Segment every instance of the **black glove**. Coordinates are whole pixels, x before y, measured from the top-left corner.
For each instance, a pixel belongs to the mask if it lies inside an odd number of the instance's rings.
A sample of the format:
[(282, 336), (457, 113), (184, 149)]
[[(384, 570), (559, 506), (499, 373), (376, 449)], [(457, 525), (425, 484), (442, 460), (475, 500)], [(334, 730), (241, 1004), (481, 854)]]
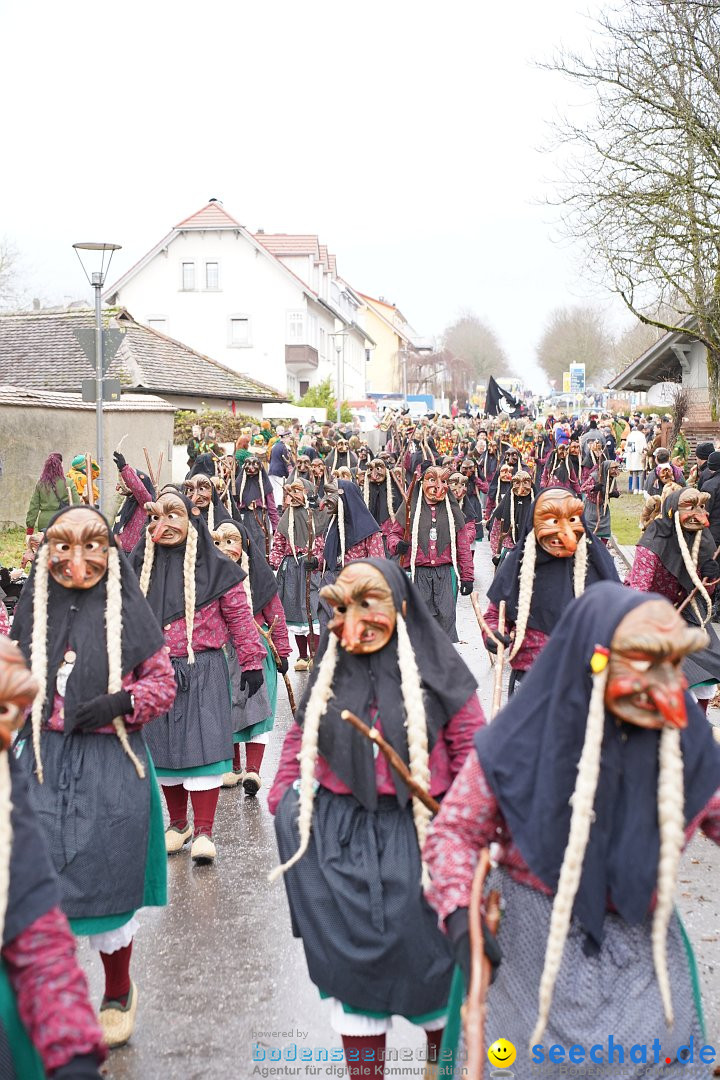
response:
[(242, 691), (248, 688), (248, 699), (260, 690), (263, 683), (263, 674), (262, 670), (251, 670), (245, 671), (243, 670), (241, 674), (240, 690)]
[(318, 509), (318, 497), (316, 493), (312, 495), (308, 495), (307, 498), (308, 508), (313, 509)]
[(116, 465), (119, 471), (126, 467), (127, 463), (125, 457), (118, 451), (113, 452), (113, 458)]
[[(463, 972), (466, 985), (469, 985), (471, 964), (469, 932), (469, 912), (467, 908), (460, 908), (453, 911), (446, 919), (446, 925), (448, 937), (452, 945), (456, 962)], [(502, 959), (502, 952), (496, 938), (487, 928), (483, 920), (482, 925), (484, 948), (484, 953), (492, 965), (491, 984), (495, 978)]]
[(74, 1056), (70, 1061), (56, 1069), (52, 1074), (53, 1080), (102, 1080), (102, 1075), (95, 1054), (83, 1054)]
[(596, 483), (593, 487), (593, 492), (598, 493), (603, 491), (604, 489), (604, 485), (600, 483)]
[[(508, 648), (511, 643), (511, 639), (507, 634), (501, 633), (496, 628), (493, 632), (495, 638), (503, 644), (505, 648)], [(497, 653), (497, 646), (495, 641), (489, 637), (485, 637), (485, 643), (487, 651), (494, 654)]]
[(619, 498), (620, 496), (620, 492), (616, 490), (610, 492), (609, 497), (612, 498)]
[(472, 593), (474, 586), (474, 580), (467, 580), (465, 581), (461, 581), (460, 588), (460, 595), (465, 596), (469, 595)]
[(289, 661), (287, 657), (279, 657), (279, 665), (278, 669), (281, 675), (287, 674), (289, 666)]
[(715, 559), (706, 559), (703, 563), (700, 569), (701, 577), (705, 579), (709, 582), (713, 582), (720, 579), (720, 565)]
[(121, 717), (132, 712), (132, 703), (130, 693), (124, 689), (116, 693), (101, 695), (94, 698), (78, 707), (73, 730), (93, 731), (110, 724), (115, 717)]
[(305, 568), (311, 571), (317, 569), (319, 565), (319, 561), (317, 557), (313, 556), (306, 556), (305, 561)]
[(401, 556), (405, 554), (409, 551), (410, 547), (410, 543), (402, 539), (398, 541), (396, 548), (396, 554)]

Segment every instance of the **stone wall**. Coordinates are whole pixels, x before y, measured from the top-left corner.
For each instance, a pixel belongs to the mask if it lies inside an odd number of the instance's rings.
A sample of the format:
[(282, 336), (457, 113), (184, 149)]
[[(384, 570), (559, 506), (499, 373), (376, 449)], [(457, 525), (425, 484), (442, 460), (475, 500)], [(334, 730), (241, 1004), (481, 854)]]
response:
[[(0, 404), (0, 527), (25, 524), (29, 501), (47, 455), (52, 452), (61, 452), (66, 474), (74, 455), (91, 451), (95, 458), (95, 412), (93, 406), (50, 407), (25, 403), (19, 404)], [(119, 498), (115, 490), (117, 471), (111, 454), (126, 434), (121, 450), (130, 465), (147, 472), (143, 447), (147, 447), (155, 470), (161, 450), (165, 455), (161, 478), (163, 482), (170, 482), (174, 411), (163, 403), (140, 407), (120, 404), (107, 407), (104, 413), (104, 469), (106, 481), (104, 488), (104, 511), (113, 515)]]

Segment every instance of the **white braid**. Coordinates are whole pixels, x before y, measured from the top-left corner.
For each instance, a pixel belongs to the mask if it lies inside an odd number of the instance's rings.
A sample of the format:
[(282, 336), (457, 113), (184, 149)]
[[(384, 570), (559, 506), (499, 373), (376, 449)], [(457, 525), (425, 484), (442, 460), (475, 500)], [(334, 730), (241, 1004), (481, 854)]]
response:
[(145, 548), (143, 562), (140, 574), (139, 583), (140, 588), (143, 595), (147, 596), (150, 584), (154, 560), (156, 546), (149, 533), (146, 530), (145, 539)]
[(10, 874), (10, 863), (12, 846), (11, 799), (11, 779), (8, 752), (2, 752), (0, 756), (0, 937), (4, 929), (9, 894)]
[(195, 573), (198, 538), (197, 530), (190, 524), (188, 531), (184, 558), (183, 571), (186, 633), (187, 637), (188, 663), (195, 664), (195, 656), (192, 646), (192, 640), (194, 627), (196, 590)]
[(585, 590), (588, 564), (588, 546), (587, 535), (583, 534), (578, 543), (573, 559), (573, 589), (574, 597), (577, 598), (581, 596)]
[(412, 524), (411, 537), (411, 556), (410, 560), (411, 580), (415, 582), (415, 565), (417, 556), (420, 518), (423, 497), (421, 492), (416, 503), (416, 508)]
[(297, 563), (297, 554), (295, 546), (294, 508), (291, 504), (289, 508), (288, 529), (288, 539), (292, 554)]
[(363, 498), (366, 505), (369, 510), (370, 485), (369, 476), (369, 468), (365, 474), (363, 485)]
[(32, 741), (36, 765), (37, 780), (42, 785), (44, 778), (41, 757), (41, 730), (42, 718), (47, 695), (47, 644), (48, 622), (48, 577), (49, 547), (43, 544), (38, 550), (34, 564), (35, 576), (35, 587), (33, 603), (33, 623), (31, 647), (31, 672), (39, 688), (38, 692), (33, 702), (31, 713)]
[(245, 572), (246, 576), (243, 582), (243, 586), (247, 599), (250, 611), (254, 614), (254, 606), (250, 581), (250, 572), (249, 557), (243, 545), (241, 559), (241, 569)]
[[(431, 776), (430, 774), (427, 723), (420, 675), (405, 622), (399, 612), (397, 618), (398, 658), (401, 681), (401, 688), (406, 717), (405, 724), (407, 735), (410, 772), (413, 780), (429, 793)], [(412, 807), (414, 824), (421, 856), (423, 850), (432, 813), (417, 797), (412, 798)], [(422, 888), (428, 888), (430, 883), (429, 871), (423, 862), (422, 867)]]
[(208, 507), (208, 516), (207, 523), (209, 531), (213, 532), (215, 528), (214, 504), (211, 498), (211, 501)]
[(515, 657), (523, 643), (527, 627), (533, 595), (537, 547), (534, 531), (530, 530), (527, 536), (524, 547), (521, 565), (518, 594), (518, 608), (515, 632), (515, 642), (509, 658), (511, 660)]
[(394, 508), (394, 504), (392, 488), (392, 483), (390, 469), (386, 467), (386, 496), (388, 512), (391, 520), (394, 523), (396, 519)]
[[(108, 563), (105, 616), (106, 642), (108, 665), (108, 693), (113, 694), (122, 690), (122, 592), (120, 558), (117, 548), (111, 546), (108, 553)], [(112, 722), (118, 738), (125, 752), (132, 762), (140, 779), (145, 777), (145, 768), (130, 745), (123, 717), (114, 717)]]
[(707, 615), (703, 619), (696, 604), (695, 609), (702, 627), (706, 625), (710, 618), (712, 611), (712, 601), (697, 571), (695, 560), (699, 552), (700, 532), (694, 543), (692, 556), (685, 539), (682, 530), (679, 512), (675, 516), (675, 529), (681, 553), (685, 567), (694, 585), (705, 602)]
[(345, 556), (346, 552), (345, 539), (345, 512), (342, 494), (342, 488), (338, 493), (338, 504), (337, 509), (338, 529), (340, 545), (340, 563), (341, 567), (345, 567)]
[(547, 1024), (555, 985), (570, 925), (574, 900), (580, 883), (584, 859), (594, 814), (593, 809), (598, 781), (605, 720), (605, 692), (608, 676), (608, 667), (603, 671), (593, 676), (593, 684), (589, 707), (585, 740), (579, 763), (576, 784), (571, 800), (572, 810), (568, 839), (552, 909), (543, 970), (539, 990), (539, 1013), (529, 1046), (540, 1043)]
[(242, 505), (244, 488), (245, 488), (246, 478), (246, 473), (243, 468), (239, 492), (238, 493), (238, 501), (239, 505)]
[(277, 879), (302, 858), (309, 846), (311, 830), (315, 788), (315, 769), (318, 753), (318, 737), (320, 724), (332, 695), (332, 684), (338, 657), (338, 645), (336, 636), (331, 633), (328, 637), (326, 650), (317, 672), (317, 677), (306, 706), (299, 757), (300, 775), (298, 826), (300, 844), (297, 851), (288, 861), (274, 869), (268, 877), (271, 882)]
[(515, 497), (514, 492), (511, 491), (510, 496), (510, 535), (513, 543), (516, 543), (515, 522)]
[(262, 469), (262, 466), (258, 476), (258, 480), (262, 506), (264, 511), (266, 508), (266, 494), (264, 488)]
[(652, 934), (653, 959), (667, 1025), (673, 1026), (673, 1011), (667, 961), (667, 931), (673, 908), (673, 898), (679, 864), (684, 842), (684, 791), (683, 764), (679, 730), (665, 726), (661, 731), (659, 747), (658, 814), (660, 838), (656, 903), (653, 917)]
[(448, 519), (448, 523), (452, 563), (458, 582), (460, 577), (457, 560), (457, 537), (454, 517), (447, 493), (445, 496), (445, 506)]

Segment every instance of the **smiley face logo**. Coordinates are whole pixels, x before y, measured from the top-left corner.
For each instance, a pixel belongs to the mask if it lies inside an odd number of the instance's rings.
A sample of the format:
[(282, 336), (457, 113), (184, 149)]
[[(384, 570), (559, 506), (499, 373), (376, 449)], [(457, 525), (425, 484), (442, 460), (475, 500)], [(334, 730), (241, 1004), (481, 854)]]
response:
[(491, 1065), (501, 1068), (511, 1066), (515, 1060), (516, 1056), (516, 1049), (514, 1045), (506, 1039), (500, 1038), (495, 1041), (488, 1049), (487, 1053), (488, 1059)]

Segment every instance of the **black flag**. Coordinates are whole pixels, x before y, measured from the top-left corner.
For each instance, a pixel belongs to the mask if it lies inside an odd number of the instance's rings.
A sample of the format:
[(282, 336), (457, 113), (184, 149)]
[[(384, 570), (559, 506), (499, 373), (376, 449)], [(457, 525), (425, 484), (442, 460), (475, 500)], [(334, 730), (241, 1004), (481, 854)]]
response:
[(487, 415), (494, 416), (503, 415), (516, 418), (521, 415), (521, 403), (497, 383), (495, 379), (491, 376), (488, 383), (484, 410)]

